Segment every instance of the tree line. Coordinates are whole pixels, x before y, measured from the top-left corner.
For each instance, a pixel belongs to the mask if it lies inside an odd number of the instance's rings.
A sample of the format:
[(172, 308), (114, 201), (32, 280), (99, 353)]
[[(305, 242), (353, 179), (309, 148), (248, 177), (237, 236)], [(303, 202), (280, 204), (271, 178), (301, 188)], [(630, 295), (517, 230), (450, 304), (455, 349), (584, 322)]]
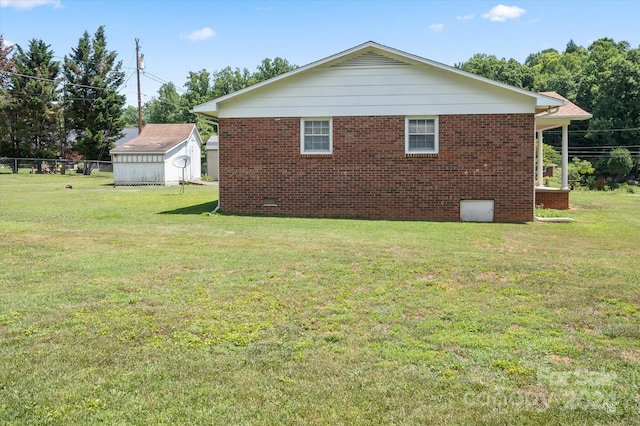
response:
[[(228, 66), (221, 70), (211, 73), (204, 69), (197, 72), (189, 72), (184, 88), (179, 90), (173, 82), (165, 83), (160, 87), (156, 96), (142, 106), (142, 123), (196, 123), (204, 141), (213, 133), (212, 126), (205, 120), (195, 115), (190, 112), (195, 106), (201, 104), (287, 72), (296, 68), (285, 59), (277, 57), (273, 59), (266, 58), (256, 67), (256, 71), (252, 73), (246, 68), (232, 68)], [(127, 106), (123, 113), (123, 119), (126, 127), (137, 127), (138, 119), (137, 107)]]
[[(31, 40), (26, 48), (19, 45), (6, 46), (0, 34), (0, 157), (37, 158), (67, 157), (78, 154), (89, 160), (106, 160), (115, 141), (122, 137), (124, 127), (137, 127), (137, 108), (125, 107), (126, 97), (119, 92), (125, 82), (125, 74), (116, 52), (108, 49), (104, 27), (100, 26), (92, 36), (86, 30), (74, 49), (60, 61), (56, 60), (51, 46), (38, 39)], [(204, 140), (214, 131), (210, 124), (188, 112), (196, 105), (278, 75), (296, 68), (286, 60), (281, 58), (265, 58), (255, 71), (228, 67), (213, 73), (203, 70), (189, 73), (181, 95), (173, 82), (163, 84), (154, 98), (143, 106), (144, 123), (177, 123), (196, 122)]]
[[(88, 159), (107, 159), (114, 142), (121, 137), (123, 127), (137, 127), (137, 108), (125, 105), (126, 99), (119, 92), (126, 79), (116, 52), (108, 49), (104, 27), (100, 26), (92, 36), (85, 31), (75, 48), (60, 61), (56, 60), (50, 46), (41, 40), (31, 40), (26, 48), (19, 46), (5, 46), (0, 35), (0, 156), (55, 158), (74, 151)], [(536, 92), (555, 91), (594, 115), (590, 121), (574, 123), (570, 128), (570, 146), (637, 146), (640, 142), (640, 48), (632, 48), (627, 41), (617, 42), (610, 38), (602, 38), (583, 48), (570, 41), (563, 52), (552, 49), (530, 54), (524, 63), (487, 54), (475, 54), (467, 61), (455, 64), (457, 68), (511, 85)], [(172, 82), (163, 84), (156, 95), (142, 106), (144, 123), (176, 123), (195, 122), (205, 140), (214, 131), (210, 124), (188, 112), (195, 106), (297, 68), (280, 57), (273, 59), (265, 58), (252, 73), (247, 69), (227, 67), (211, 73), (205, 70), (190, 73), (181, 89)], [(553, 142), (553, 137), (545, 137), (547, 141)]]
[(514, 59), (498, 59), (495, 55), (477, 54), (466, 61), (455, 65), (457, 68), (507, 84), (536, 92), (555, 91), (583, 109), (593, 114), (592, 120), (574, 123), (570, 126), (572, 146), (628, 146), (640, 144), (640, 48), (631, 48), (627, 41), (617, 42), (610, 38), (600, 38), (586, 48), (569, 41), (563, 53), (552, 49), (530, 54), (523, 64)]
[(51, 158), (62, 155), (71, 145), (74, 150), (89, 159), (100, 159), (106, 157), (111, 144), (121, 136), (121, 114), (126, 98), (117, 92), (125, 79), (121, 61), (117, 61), (117, 52), (108, 50), (104, 28), (100, 26), (92, 37), (86, 31), (69, 54), (64, 57), (62, 63), (54, 59), (54, 52), (43, 40), (32, 39), (26, 49), (18, 45), (7, 48), (0, 38), (0, 64), (3, 77), (0, 84), (0, 156)]

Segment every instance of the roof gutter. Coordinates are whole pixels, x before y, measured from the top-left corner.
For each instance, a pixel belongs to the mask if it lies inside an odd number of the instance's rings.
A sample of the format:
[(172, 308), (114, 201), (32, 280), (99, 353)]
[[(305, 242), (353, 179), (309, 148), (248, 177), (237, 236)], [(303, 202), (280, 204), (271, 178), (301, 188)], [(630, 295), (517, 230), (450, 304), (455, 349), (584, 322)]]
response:
[(536, 118), (539, 118), (549, 116), (554, 114), (558, 112), (560, 108), (560, 106), (552, 106), (554, 107), (549, 107), (544, 110), (536, 115)]

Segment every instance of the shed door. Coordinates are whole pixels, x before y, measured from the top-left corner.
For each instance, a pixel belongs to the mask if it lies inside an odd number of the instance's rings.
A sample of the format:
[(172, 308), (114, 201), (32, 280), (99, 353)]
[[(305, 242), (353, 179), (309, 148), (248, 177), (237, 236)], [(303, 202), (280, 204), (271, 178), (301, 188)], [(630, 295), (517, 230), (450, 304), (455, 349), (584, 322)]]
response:
[(494, 200), (461, 200), (460, 205), (460, 215), (461, 221), (480, 222), (494, 222)]

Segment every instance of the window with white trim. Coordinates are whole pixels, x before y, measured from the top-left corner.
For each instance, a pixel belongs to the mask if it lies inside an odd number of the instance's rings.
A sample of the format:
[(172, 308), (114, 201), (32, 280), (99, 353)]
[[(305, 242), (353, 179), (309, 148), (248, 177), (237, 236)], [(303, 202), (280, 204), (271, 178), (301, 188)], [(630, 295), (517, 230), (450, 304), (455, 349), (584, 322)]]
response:
[(332, 118), (306, 118), (301, 120), (301, 153), (306, 154), (332, 154)]
[(438, 153), (438, 117), (406, 117), (405, 142), (405, 151), (407, 154), (420, 153)]

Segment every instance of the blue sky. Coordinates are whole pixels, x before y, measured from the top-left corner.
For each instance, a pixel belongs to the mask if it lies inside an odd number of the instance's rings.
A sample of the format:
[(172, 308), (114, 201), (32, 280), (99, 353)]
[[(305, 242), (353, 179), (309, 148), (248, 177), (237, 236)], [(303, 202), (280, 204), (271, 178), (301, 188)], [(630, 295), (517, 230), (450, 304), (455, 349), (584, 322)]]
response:
[(159, 0), (0, 0), (0, 32), (7, 41), (27, 47), (30, 39), (43, 39), (60, 59), (71, 52), (86, 29), (92, 35), (100, 25), (105, 25), (108, 47), (117, 52), (129, 79), (123, 91), (130, 106), (137, 103), (135, 71), (135, 39), (139, 38), (146, 68), (141, 80), (143, 103), (156, 96), (160, 83), (156, 80), (173, 81), (179, 89), (183, 86), (189, 71), (207, 70), (212, 72), (228, 66), (253, 70), (266, 57), (281, 57), (296, 65), (304, 65), (350, 48), (370, 40), (449, 65), (467, 60), (476, 52), (524, 61), (529, 54), (550, 48), (563, 51), (569, 39), (585, 47), (596, 39), (610, 37), (617, 41), (628, 41), (634, 49), (640, 45), (638, 23), (640, 0), (611, 1), (500, 1), (384, 1), (380, 0), (328, 1), (267, 0), (263, 1)]

